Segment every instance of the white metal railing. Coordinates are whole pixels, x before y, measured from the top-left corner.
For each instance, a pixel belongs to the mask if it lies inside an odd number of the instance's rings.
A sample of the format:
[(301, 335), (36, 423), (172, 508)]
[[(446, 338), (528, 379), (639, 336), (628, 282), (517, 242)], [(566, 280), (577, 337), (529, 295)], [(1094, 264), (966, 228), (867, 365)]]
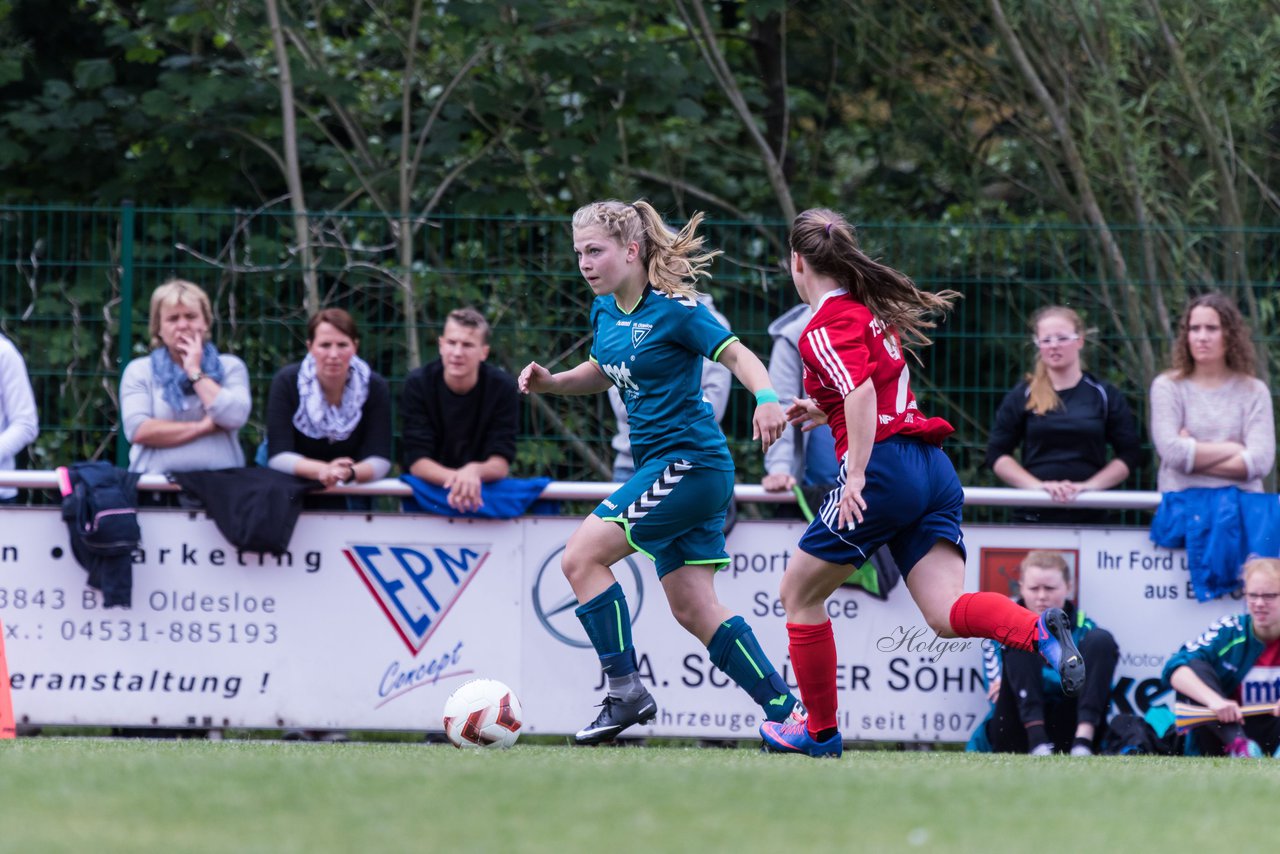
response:
[[(964, 491), (966, 504), (986, 506), (1064, 507), (1042, 490), (983, 487), (966, 487)], [(1070, 507), (1085, 509), (1155, 509), (1160, 505), (1161, 493), (1157, 491), (1098, 491), (1080, 493)], [(540, 497), (551, 500), (598, 500), (608, 497), (619, 484), (601, 482), (552, 481)], [(56, 473), (50, 470), (0, 470), (0, 486), (30, 489), (58, 489)], [(330, 488), (327, 493), (404, 497), (412, 494), (409, 486), (398, 479), (388, 478), (369, 483)], [(735, 488), (735, 499), (745, 503), (795, 503), (794, 495), (789, 492), (767, 492), (760, 485), (738, 484)], [(142, 475), (137, 486), (144, 490), (171, 492), (181, 491), (163, 475)]]

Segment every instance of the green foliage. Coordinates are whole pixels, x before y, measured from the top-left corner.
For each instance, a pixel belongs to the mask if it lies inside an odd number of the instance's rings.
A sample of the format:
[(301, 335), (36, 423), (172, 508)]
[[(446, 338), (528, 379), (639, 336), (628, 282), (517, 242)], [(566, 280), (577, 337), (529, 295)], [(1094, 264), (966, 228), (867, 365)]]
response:
[[(1280, 202), (1274, 190), (1274, 91), (1280, 79), (1280, 58), (1250, 34), (1276, 32), (1275, 13), (1255, 4), (1128, 1), (1093, 5), (1075, 0), (1067, 3), (1017, 3), (847, 4), (870, 56), (883, 65), (883, 80), (901, 80), (893, 104), (911, 138), (922, 139), (920, 118), (941, 130), (935, 139), (943, 151), (966, 150), (975, 184), (965, 208), (982, 218), (1057, 219), (1088, 224), (1091, 234), (1073, 247), (1054, 247), (1051, 255), (1027, 260), (1055, 272), (1076, 298), (1097, 308), (1115, 327), (1137, 333), (1115, 341), (1123, 373), (1144, 387), (1162, 366), (1161, 351), (1187, 293), (1220, 286), (1234, 293), (1257, 328), (1265, 321), (1263, 303), (1272, 279), (1258, 269), (1259, 256), (1247, 250), (1249, 224), (1273, 219)], [(1083, 268), (1102, 272), (1102, 282), (1086, 286)], [(998, 201), (1001, 207), (983, 210), (983, 199)]]
[[(648, 7), (618, 0), (425, 3), (408, 65), (410, 2), (380, 0), (366, 4), (285, 5), (282, 11), (299, 110), (299, 135), (309, 208), (396, 209), (406, 119), (411, 149), (423, 143), (411, 194), (418, 206), (441, 191), (441, 208), (458, 213), (564, 213), (591, 197), (646, 195), (682, 216), (702, 207), (740, 218), (776, 217), (779, 204), (749, 126), (761, 132), (800, 204), (835, 204), (860, 220), (938, 218), (948, 207), (998, 199), (1021, 215), (1082, 217), (1077, 185), (1062, 176), (1061, 149), (984, 4), (874, 2), (676, 4), (708, 15), (717, 48), (751, 117), (738, 115), (699, 47), (708, 44), (672, 7)], [(0, 82), (34, 39), (41, 59), (22, 68), (22, 82), (0, 91), (0, 117), (14, 132), (0, 148), (6, 163), (40, 152), (45, 180), (4, 187), (7, 198), (133, 199), (157, 204), (276, 205), (285, 190), (279, 160), (283, 143), (276, 58), (260, 4), (181, 0), (60, 0), (70, 37), (46, 51), (33, 0), (18, 0), (5, 8)], [(1226, 2), (1159, 5), (1220, 139), (1206, 138), (1147, 1), (1120, 3), (1021, 3), (1006, 11), (1014, 33), (1024, 33), (1032, 64), (1062, 104), (1108, 219), (1135, 222), (1134, 199), (1144, 199), (1147, 217), (1176, 224), (1212, 221), (1223, 189), (1212, 173), (1211, 152), (1227, 143), (1251, 170), (1234, 173), (1243, 224), (1271, 212), (1269, 148), (1280, 62), (1271, 46), (1280, 23), (1261, 6)], [(451, 87), (452, 76), (474, 55), (482, 60)], [(72, 152), (84, 169), (65, 169)]]
[[(167, 275), (190, 274), (217, 292), (222, 337), (254, 358), (256, 388), (297, 352), (307, 273), (315, 272), (320, 301), (351, 306), (369, 323), (371, 355), (391, 377), (431, 354), (435, 324), (450, 307), (474, 302), (499, 320), (501, 360), (513, 370), (535, 355), (570, 364), (583, 357), (586, 311), (560, 218), (588, 199), (648, 197), (675, 220), (706, 209), (709, 242), (726, 250), (711, 290), (752, 348), (767, 351), (766, 323), (795, 299), (781, 267), (786, 203), (835, 206), (861, 224), (868, 248), (930, 288), (955, 287), (967, 294), (916, 379), (922, 398), (959, 425), (958, 462), (973, 477), (997, 394), (1026, 368), (1024, 319), (1044, 301), (1070, 302), (1100, 330), (1089, 363), (1141, 401), (1187, 294), (1219, 285), (1237, 296), (1259, 333), (1269, 336), (1277, 309), (1269, 233), (1251, 230), (1277, 214), (1275, 139), (1280, 19), (1263, 4), (1142, 0), (1003, 3), (698, 0), (648, 6), (621, 0), (282, 3), (284, 46), (293, 81), (305, 223), (289, 214), (280, 66), (263, 3), (204, 0), (0, 0), (0, 200), (201, 209), (223, 213), (143, 216), (137, 234), (132, 353), (139, 352), (146, 292)], [(113, 225), (16, 212), (0, 287), (5, 326), (79, 313), (49, 334), (61, 385), (48, 393), (75, 418), (115, 384), (120, 238)], [(531, 407), (525, 425), (537, 459), (567, 476), (592, 476), (592, 456), (568, 440), (567, 428), (607, 457), (608, 412), (576, 400), (558, 408), (564, 424)], [(731, 436), (750, 430), (750, 406), (735, 399), (726, 423)], [(77, 454), (102, 444), (69, 426)]]

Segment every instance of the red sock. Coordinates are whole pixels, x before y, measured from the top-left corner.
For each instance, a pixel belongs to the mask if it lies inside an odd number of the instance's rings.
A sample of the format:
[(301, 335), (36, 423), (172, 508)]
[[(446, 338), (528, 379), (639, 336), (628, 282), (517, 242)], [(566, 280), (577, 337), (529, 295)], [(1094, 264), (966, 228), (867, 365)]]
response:
[(1037, 652), (1036, 635), (1037, 615), (1003, 595), (991, 592), (963, 593), (953, 605), (949, 617), (952, 629), (959, 637), (978, 637), (989, 638), (1011, 647), (1030, 652)]
[(812, 736), (824, 730), (837, 727), (837, 706), (838, 702), (836, 684), (837, 657), (832, 625), (829, 621), (816, 625), (787, 623), (791, 664), (795, 675), (801, 699), (808, 713), (807, 727)]

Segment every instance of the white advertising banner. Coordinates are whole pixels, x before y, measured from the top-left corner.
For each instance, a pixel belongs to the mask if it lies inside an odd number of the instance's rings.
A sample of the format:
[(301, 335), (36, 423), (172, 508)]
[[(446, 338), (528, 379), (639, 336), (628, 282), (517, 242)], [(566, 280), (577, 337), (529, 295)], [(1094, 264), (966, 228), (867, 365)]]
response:
[(519, 525), (495, 522), (456, 524), (415, 516), (311, 515), (299, 519), (288, 554), (237, 553), (202, 514), (161, 510), (141, 512), (142, 542), (132, 567), (132, 607), (104, 609), (69, 550), (66, 529), (57, 510), (5, 510), (0, 546), (0, 618), (3, 622), (15, 715), (21, 721), (50, 724), (425, 729), (439, 727), (443, 701), (461, 680), (481, 673), (518, 682), (521, 603)]
[[(528, 733), (571, 733), (590, 721), (602, 694), (599, 665), (574, 614), (576, 603), (560, 571), (560, 554), (578, 519), (533, 516), (507, 522), (458, 521), (418, 515), (305, 514), (299, 521), (288, 553), (280, 556), (236, 551), (203, 514), (174, 510), (142, 511), (143, 540), (132, 564), (132, 607), (105, 609), (69, 550), (66, 529), (56, 508), (0, 509), (0, 607), (15, 715), (33, 724), (440, 730), (443, 701), (462, 681), (481, 676), (504, 680), (521, 696)], [(1122, 651), (1112, 710), (1142, 710), (1160, 697), (1158, 676), (1168, 654), (1219, 616), (1243, 609), (1239, 601), (1194, 602), (1181, 553), (1155, 548), (1142, 530), (973, 526), (965, 530), (969, 553), (967, 587), (1009, 591), (1010, 570), (1030, 547), (1062, 550), (1080, 571), (1079, 604), (1115, 635)], [(840, 724), (846, 738), (894, 741), (964, 741), (986, 713), (977, 640), (939, 640), (928, 629), (902, 583), (883, 601), (853, 587), (838, 590), (829, 607), (839, 650)], [(659, 701), (659, 717), (635, 735), (752, 738), (760, 721), (760, 709), (709, 662), (706, 649), (673, 620), (651, 562), (638, 555), (614, 567), (631, 605), (642, 676)], [(804, 527), (798, 523), (742, 520), (728, 541), (733, 563), (716, 581), (721, 602), (751, 623), (764, 649), (792, 685), (778, 585), (789, 554)]]
[[(841, 588), (828, 604), (840, 652), (838, 675), (842, 712), (841, 727), (846, 738), (889, 740), (964, 740), (985, 712), (976, 641), (938, 641), (923, 622), (903, 584), (882, 602), (855, 588)], [(633, 637), (640, 659), (640, 673), (660, 704), (657, 719), (643, 734), (713, 738), (753, 737), (762, 719), (759, 707), (709, 662), (706, 648), (678, 625), (670, 613), (651, 561), (636, 556), (615, 568), (633, 612)], [(531, 603), (534, 619), (525, 622), (523, 695), (527, 715), (532, 732), (573, 732), (590, 722), (603, 691), (599, 666), (573, 610), (576, 604), (559, 570), (559, 553), (577, 523), (570, 520), (526, 520), (525, 544), (532, 580)], [(721, 603), (750, 622), (762, 646), (790, 684), (795, 684), (787, 662), (785, 619), (777, 589), (792, 546), (804, 529), (799, 523), (739, 521), (729, 540), (732, 563), (716, 582)]]

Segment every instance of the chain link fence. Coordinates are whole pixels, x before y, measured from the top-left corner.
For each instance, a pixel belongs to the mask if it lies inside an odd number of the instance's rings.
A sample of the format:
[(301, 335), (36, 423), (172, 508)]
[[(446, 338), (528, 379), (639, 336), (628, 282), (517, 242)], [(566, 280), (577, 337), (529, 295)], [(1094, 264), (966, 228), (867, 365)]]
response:
[[(30, 468), (46, 468), (90, 457), (125, 461), (128, 449), (118, 430), (118, 380), (126, 361), (148, 352), (148, 299), (154, 287), (175, 276), (204, 286), (214, 305), (213, 341), (249, 364), (254, 400), (253, 416), (242, 434), (248, 458), (264, 433), (266, 392), (275, 370), (304, 356), (308, 261), (320, 303), (349, 309), (361, 327), (360, 353), (398, 392), (410, 368), (433, 358), (442, 318), (453, 308), (471, 304), (486, 314), (494, 328), (491, 361), (514, 373), (532, 358), (552, 367), (572, 366), (587, 357), (590, 292), (577, 274), (568, 218), (438, 216), (407, 222), (372, 213), (310, 212), (303, 226), (287, 211), (47, 207), (0, 207), (0, 329), (24, 352), (40, 409), (41, 436), (28, 452)], [(965, 296), (911, 370), (921, 409), (950, 419), (958, 433), (946, 446), (967, 486), (997, 483), (981, 466), (989, 426), (1000, 399), (1033, 363), (1028, 318), (1044, 304), (1068, 304), (1083, 315), (1090, 329), (1086, 368), (1124, 390), (1145, 428), (1146, 388), (1165, 363), (1170, 333), (1187, 295), (1216, 287), (1233, 294), (1252, 323), (1268, 376), (1277, 358), (1275, 281), (1280, 270), (1280, 229), (1117, 229), (1112, 251), (1094, 228), (1057, 224), (868, 224), (859, 226), (864, 249), (931, 289), (954, 288)], [(787, 270), (786, 225), (780, 222), (710, 221), (704, 226), (709, 245), (725, 250), (706, 289), (744, 342), (766, 360), (771, 346), (767, 324), (797, 301)], [(607, 480), (613, 422), (605, 396), (525, 401), (516, 474), (545, 474), (560, 480)], [(749, 438), (753, 398), (739, 386), (723, 423), (739, 465), (739, 482), (759, 482), (763, 461)], [(1149, 462), (1125, 487), (1153, 489), (1154, 465)]]

